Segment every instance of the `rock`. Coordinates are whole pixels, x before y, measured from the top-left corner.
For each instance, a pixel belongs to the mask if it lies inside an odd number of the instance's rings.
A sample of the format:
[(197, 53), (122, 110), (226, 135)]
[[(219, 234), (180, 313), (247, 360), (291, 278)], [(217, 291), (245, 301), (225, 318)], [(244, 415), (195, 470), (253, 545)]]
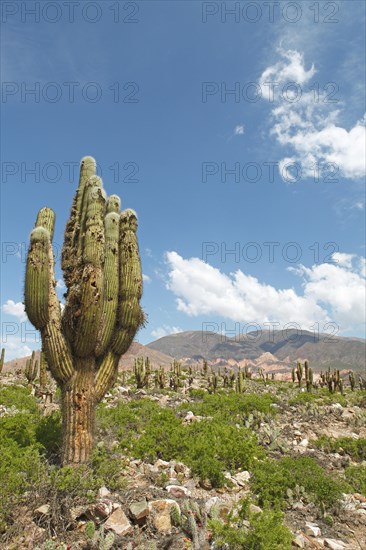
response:
[(82, 505), (74, 507), (73, 507), (69, 509), (69, 510), (70, 515), (73, 521), (77, 520), (82, 516), (86, 515), (86, 512), (88, 508), (88, 505)]
[(307, 447), (309, 443), (308, 439), (304, 438), (306, 439), (301, 440), (299, 444), (299, 445), (303, 447)]
[(169, 468), (170, 464), (169, 462), (159, 459), (154, 463), (155, 468), (161, 469), (165, 469)]
[(320, 537), (321, 535), (321, 531), (318, 525), (314, 523), (310, 522), (306, 522), (305, 527), (305, 533), (313, 537)]
[(233, 478), (240, 486), (244, 487), (247, 485), (250, 478), (250, 473), (247, 471), (241, 471), (243, 472), (239, 472), (233, 476)]
[(212, 507), (217, 505), (219, 501), (219, 497), (215, 496), (216, 497), (212, 497), (205, 502), (205, 511), (209, 514)]
[(98, 490), (98, 498), (102, 499), (110, 495), (110, 492), (107, 487), (103, 486)]
[(131, 505), (129, 509), (131, 516), (135, 521), (140, 521), (145, 519), (149, 514), (149, 508), (146, 500), (143, 500), (132, 504)]
[[(341, 411), (343, 410), (343, 406), (339, 403), (334, 403), (329, 407), (334, 411)], [(330, 540), (332, 539), (327, 539)]]
[(50, 507), (51, 508), (49, 504), (46, 504), (41, 506), (35, 510), (35, 515), (38, 515), (36, 516), (41, 517), (49, 515), (50, 511)]
[(184, 477), (189, 478), (191, 473), (190, 469), (184, 464), (179, 462), (174, 465), (174, 468), (176, 472), (184, 475)]
[(204, 489), (206, 490), (210, 490), (212, 489), (212, 485), (209, 479), (207, 478), (199, 481), (199, 486)]
[(253, 514), (262, 513), (262, 509), (258, 506), (253, 504), (250, 504), (249, 507), (249, 512)]
[(117, 389), (117, 390), (122, 396), (123, 394), (127, 395), (129, 394), (129, 390), (126, 388), (122, 386), (118, 386)]
[(116, 534), (120, 536), (124, 536), (128, 534), (132, 533), (133, 529), (127, 517), (121, 508), (117, 508), (111, 515), (104, 524), (105, 528), (112, 531)]
[(113, 502), (107, 499), (103, 499), (98, 501), (95, 505), (86, 510), (85, 515), (91, 520), (97, 523), (99, 523), (111, 515), (114, 509)]
[(298, 430), (295, 430), (294, 432), (294, 436), (301, 437), (302, 437), (302, 433)]
[(172, 507), (177, 507), (180, 514), (180, 509), (178, 505), (174, 500), (170, 499), (159, 499), (161, 500), (152, 501), (148, 503), (148, 507), (153, 519), (153, 524), (156, 530), (162, 533), (170, 533), (172, 527), (171, 520), (171, 516), (170, 516)]
[(346, 548), (346, 544), (343, 541), (334, 539), (324, 539), (324, 544), (326, 548), (330, 548), (332, 550), (343, 550)]
[(190, 491), (185, 487), (177, 485), (168, 485), (166, 488), (169, 494), (170, 494), (176, 498), (182, 498), (190, 495)]
[(300, 534), (296, 536), (292, 542), (293, 545), (299, 548), (305, 548), (306, 540), (306, 539), (300, 532)]

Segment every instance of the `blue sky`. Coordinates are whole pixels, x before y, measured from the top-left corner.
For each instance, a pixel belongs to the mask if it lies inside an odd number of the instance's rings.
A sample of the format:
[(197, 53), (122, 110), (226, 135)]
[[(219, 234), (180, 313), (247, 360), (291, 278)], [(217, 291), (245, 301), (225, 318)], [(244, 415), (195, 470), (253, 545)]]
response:
[[(139, 214), (139, 242), (145, 279), (143, 305), (150, 321), (136, 338), (144, 344), (168, 333), (207, 327), (232, 334), (259, 327), (286, 328), (290, 322), (299, 329), (364, 337), (365, 269), (365, 113), (364, 80), (365, 3), (361, 2), (302, 2), (118, 2), (100, 2), (75, 2), (73, 18), (67, 3), (41, 2), (2, 2), (2, 28), (2, 278), (1, 285), (2, 341), (9, 359), (39, 347), (22, 308), (25, 252), (38, 209), (46, 205), (56, 210), (55, 248), (62, 246), (63, 232), (78, 179), (78, 164), (84, 155), (95, 156), (108, 194), (120, 194), (123, 207), (133, 207)], [(58, 265), (56, 274), (62, 300), (62, 274)]]

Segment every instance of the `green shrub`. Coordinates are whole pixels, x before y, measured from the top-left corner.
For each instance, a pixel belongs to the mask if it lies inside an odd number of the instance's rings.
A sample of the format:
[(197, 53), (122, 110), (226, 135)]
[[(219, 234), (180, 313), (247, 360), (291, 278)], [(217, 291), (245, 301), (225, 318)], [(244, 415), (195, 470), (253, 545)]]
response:
[(306, 493), (319, 505), (330, 507), (335, 505), (341, 497), (343, 492), (346, 492), (349, 487), (346, 483), (341, 480), (334, 479), (324, 471), (314, 459), (309, 457), (300, 457), (296, 458), (287, 457), (277, 460), (267, 460), (256, 463), (253, 469), (253, 477), (252, 482), (254, 492), (259, 496), (259, 500), (262, 505), (267, 502), (271, 505), (277, 505), (284, 507), (288, 489), (294, 490), (296, 485), (304, 487)]
[(172, 459), (181, 460), (191, 468), (195, 474), (203, 479), (208, 478), (214, 486), (221, 486), (225, 483), (224, 473), (226, 469), (233, 472), (238, 468), (248, 469), (252, 464), (255, 456), (259, 458), (264, 456), (263, 450), (258, 446), (256, 436), (249, 430), (236, 423), (236, 419), (228, 413), (221, 415), (217, 412), (212, 418), (184, 425), (181, 418), (177, 416), (173, 410), (161, 408), (157, 403), (149, 399), (145, 399), (137, 401), (132, 401), (112, 409), (101, 408), (98, 412), (99, 425), (104, 429), (115, 430), (119, 439), (119, 448), (136, 458), (152, 461), (161, 458), (168, 461)]
[(100, 485), (104, 485), (113, 490), (118, 490), (126, 487), (126, 479), (122, 476), (121, 472), (124, 464), (121, 456), (113, 453), (104, 447), (97, 447), (92, 454), (92, 468), (95, 477), (100, 480)]
[(13, 506), (17, 501), (19, 497), (29, 490), (37, 487), (40, 482), (45, 479), (47, 467), (40, 454), (38, 446), (32, 445), (25, 447), (17, 444), (15, 440), (10, 438), (6, 439), (0, 438), (0, 454), (1, 458), (0, 463), (1, 494), (0, 505), (0, 524), (3, 529), (10, 518)]
[(346, 468), (345, 472), (345, 476), (347, 480), (355, 492), (361, 493), (366, 497), (366, 466), (360, 465), (353, 465), (355, 466), (350, 466)]
[(314, 445), (319, 448), (325, 452), (330, 453), (339, 453), (343, 449), (344, 452), (350, 456), (355, 460), (366, 460), (366, 438), (355, 439), (351, 437), (346, 437), (334, 438), (323, 435), (314, 441)]
[[(251, 513), (249, 507), (250, 501), (246, 499), (240, 501), (236, 516), (235, 514), (229, 514), (228, 522), (224, 524), (218, 520), (213, 520), (209, 522), (209, 526), (212, 530), (215, 543), (218, 547), (224, 547), (226, 544), (232, 550), (241, 550), (244, 548), (247, 550), (290, 550), (293, 537), (291, 532), (283, 525), (283, 519), (284, 515), (279, 511), (266, 508), (261, 512), (257, 513)], [(243, 520), (249, 520), (249, 527), (243, 527)]]
[(246, 416), (250, 413), (257, 411), (264, 414), (273, 415), (275, 411), (273, 406), (274, 400), (273, 396), (267, 393), (261, 395), (255, 394), (239, 394), (232, 392), (228, 394), (221, 393), (213, 394), (204, 393), (202, 399), (193, 403), (185, 403), (180, 406), (180, 410), (186, 411), (191, 410), (195, 415), (208, 416), (214, 416), (218, 415), (221, 419), (232, 420), (236, 417), (241, 417)]
[(24, 387), (16, 386), (7, 386), (0, 389), (0, 404), (8, 408), (13, 407), (20, 412), (22, 411), (30, 413), (35, 413), (38, 411), (38, 407), (36, 397), (32, 396), (29, 389)]

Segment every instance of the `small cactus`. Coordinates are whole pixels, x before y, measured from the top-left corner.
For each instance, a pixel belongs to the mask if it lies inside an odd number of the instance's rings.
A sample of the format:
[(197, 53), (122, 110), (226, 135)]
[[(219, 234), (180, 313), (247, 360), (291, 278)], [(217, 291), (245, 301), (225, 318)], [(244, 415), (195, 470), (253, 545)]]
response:
[(44, 353), (42, 350), (40, 358), (39, 375), (39, 385), (41, 390), (45, 389), (49, 382), (47, 371), (48, 368), (46, 358)]
[(148, 357), (144, 359), (143, 357), (135, 358), (134, 365), (134, 372), (137, 389), (141, 389), (145, 387), (148, 387), (149, 383), (149, 378), (151, 370), (150, 365), (149, 359)]
[(297, 365), (296, 372), (296, 376), (298, 381), (298, 385), (301, 389), (302, 385), (302, 382), (303, 368), (300, 362), (298, 362)]
[(0, 362), (0, 374), (1, 374), (3, 367), (4, 364), (5, 350), (6, 349), (2, 348)]
[(353, 371), (350, 371), (349, 374), (349, 379), (352, 393), (355, 389), (355, 377)]
[(35, 351), (33, 351), (31, 357), (31, 358), (26, 361), (26, 366), (24, 372), (25, 376), (27, 379), (29, 384), (32, 385), (37, 377), (38, 371), (38, 362), (35, 358)]

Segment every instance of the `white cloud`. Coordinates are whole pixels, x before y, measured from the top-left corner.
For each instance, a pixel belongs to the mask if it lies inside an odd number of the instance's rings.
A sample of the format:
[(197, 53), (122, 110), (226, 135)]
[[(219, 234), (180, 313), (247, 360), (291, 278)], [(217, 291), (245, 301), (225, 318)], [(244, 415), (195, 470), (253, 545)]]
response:
[(350, 268), (352, 268), (352, 261), (355, 257), (355, 255), (353, 254), (349, 254), (337, 252), (332, 255), (332, 260), (339, 265), (343, 267)]
[(6, 336), (6, 342), (3, 343), (3, 347), (5, 348), (5, 361), (8, 361), (24, 357), (31, 355), (32, 351), (24, 342), (21, 337), (15, 336)]
[(6, 303), (2, 305), (2, 311), (7, 314), (15, 317), (21, 322), (23, 322), (27, 320), (27, 316), (25, 312), (24, 305), (21, 301), (16, 303), (12, 300), (7, 300), (7, 302)]
[[(348, 129), (337, 125), (340, 109), (335, 107), (336, 103), (332, 103), (328, 100), (333, 98), (331, 88), (317, 92), (310, 90), (311, 86), (310, 82), (316, 71), (313, 64), (308, 70), (305, 66), (303, 55), (295, 50), (284, 51), (280, 48), (279, 53), (282, 59), (264, 71), (259, 80), (264, 97), (273, 103), (271, 133), (275, 136), (279, 144), (294, 151), (291, 158), (281, 159), (280, 164), (280, 172), (283, 177), (283, 165), (289, 160), (299, 163), (302, 169), (301, 175), (305, 177), (319, 177), (314, 172), (320, 166), (320, 174), (325, 173), (336, 181), (339, 172), (344, 178), (357, 179), (366, 175), (366, 163), (365, 159), (366, 139), (365, 116)], [(290, 182), (296, 181), (290, 176), (283, 178)], [(297, 84), (287, 87), (292, 82)], [(274, 85), (269, 87), (268, 82)]]
[(338, 265), (327, 263), (315, 265), (310, 268), (300, 266), (296, 272), (304, 278), (304, 296), (309, 299), (314, 300), (318, 303), (324, 305), (328, 310), (333, 321), (337, 323), (342, 331), (360, 328), (365, 322), (366, 285), (365, 276), (365, 258), (357, 258), (352, 255), (339, 253), (335, 254), (339, 259)]
[(234, 135), (243, 135), (244, 133), (244, 126), (242, 125), (237, 125), (234, 130)]
[(179, 327), (164, 325), (162, 326), (155, 328), (157, 329), (152, 330), (151, 334), (154, 338), (158, 339), (171, 334), (175, 334), (183, 331), (180, 327)]
[(361, 270), (364, 265), (360, 263), (354, 268), (348, 263), (349, 255), (339, 253), (338, 258), (344, 265), (324, 264), (316, 265), (309, 268), (301, 267), (288, 269), (294, 273), (301, 276), (304, 280), (302, 296), (292, 288), (278, 289), (238, 270), (228, 276), (198, 258), (185, 259), (175, 252), (167, 252), (166, 257), (169, 268), (167, 288), (176, 295), (177, 309), (191, 316), (208, 315), (225, 317), (236, 322), (264, 324), (264, 322), (277, 321), (283, 326), (291, 322), (296, 323), (304, 329), (308, 329), (316, 322), (323, 324), (329, 321), (337, 322), (343, 332), (351, 327), (359, 326), (364, 320), (365, 284)]
[(301, 85), (309, 82), (316, 72), (314, 65), (313, 65), (307, 70), (305, 69), (303, 56), (304, 55), (295, 50), (288, 50), (286, 51), (279, 47), (278, 51), (283, 59), (279, 61), (274, 65), (267, 68), (262, 74), (260, 79), (260, 83), (262, 86), (262, 90), (267, 89), (269, 95), (270, 91), (270, 86), (265, 83), (274, 83), (281, 84), (291, 81)]
[(277, 321), (283, 324), (290, 322), (296, 322), (303, 326), (311, 324), (315, 321), (324, 322), (328, 320), (327, 313), (312, 299), (306, 299), (302, 296), (298, 296), (292, 288), (276, 290), (273, 286), (262, 283), (256, 278), (246, 274), (239, 270), (229, 275), (224, 274), (217, 269), (197, 258), (185, 259), (175, 252), (168, 252), (166, 256), (169, 267), (169, 281), (166, 287), (177, 296), (177, 309), (190, 316), (209, 315), (219, 315), (240, 322), (251, 322), (262, 323), (270, 321)]
[(150, 283), (151, 281), (151, 276), (150, 278), (147, 274), (143, 274), (142, 277), (144, 282), (146, 283)]
[(58, 279), (56, 284), (56, 288), (62, 290), (66, 289), (66, 286), (63, 280), (64, 279)]

